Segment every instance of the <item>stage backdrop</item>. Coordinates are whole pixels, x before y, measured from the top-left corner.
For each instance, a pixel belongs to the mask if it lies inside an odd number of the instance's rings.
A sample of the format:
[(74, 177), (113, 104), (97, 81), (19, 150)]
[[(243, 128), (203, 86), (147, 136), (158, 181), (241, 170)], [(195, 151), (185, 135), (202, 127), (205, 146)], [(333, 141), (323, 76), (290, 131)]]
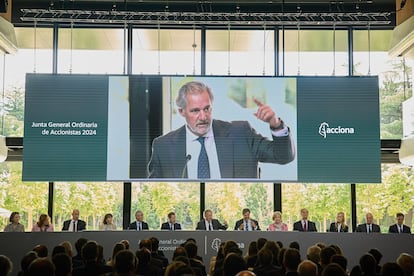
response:
[[(195, 158), (188, 159), (184, 152), (167, 165), (179, 172), (180, 177), (149, 178), (148, 167), (152, 152), (153, 139), (181, 128), (186, 123), (175, 107), (175, 98), (180, 87), (188, 81), (201, 81), (210, 87), (214, 96), (211, 115), (213, 119), (225, 121), (247, 121), (253, 130), (267, 139), (272, 140), (272, 134), (268, 125), (254, 117), (257, 106), (253, 99), (257, 99), (270, 106), (289, 128), (295, 154), (294, 159), (286, 164), (258, 163), (258, 177), (238, 177), (236, 170), (234, 177), (213, 178), (207, 181), (231, 181), (347, 183), (381, 183), (378, 84), (378, 77), (212, 77), (148, 76), (28, 74), (26, 84), (23, 181), (129, 181), (133, 180), (154, 181), (200, 181), (194, 178), (187, 178), (187, 168), (195, 165)], [(247, 138), (235, 136), (228, 146)], [(174, 150), (174, 144), (165, 150)]]

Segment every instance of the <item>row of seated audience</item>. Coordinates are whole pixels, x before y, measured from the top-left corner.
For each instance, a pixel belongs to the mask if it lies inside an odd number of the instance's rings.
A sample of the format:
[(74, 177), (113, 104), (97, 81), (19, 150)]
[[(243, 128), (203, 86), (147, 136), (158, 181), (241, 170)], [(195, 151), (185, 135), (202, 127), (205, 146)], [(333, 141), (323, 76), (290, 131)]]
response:
[[(299, 242), (292, 242), (287, 248), (279, 241), (273, 241), (262, 238), (250, 243), (247, 253), (244, 257), (237, 243), (231, 240), (221, 243), (217, 255), (207, 263), (198, 254), (198, 249), (196, 241), (190, 238), (175, 249), (171, 262), (158, 250), (159, 242), (157, 238), (152, 238), (140, 241), (139, 248), (135, 253), (130, 248), (129, 241), (123, 240), (113, 246), (112, 254), (108, 261), (104, 260), (103, 249), (96, 241), (79, 238), (75, 244), (76, 254), (73, 254), (71, 242), (65, 241), (54, 247), (50, 255), (46, 245), (36, 245), (32, 251), (25, 253), (20, 262), (19, 276), (67, 276), (71, 275), (76, 276), (114, 275), (123, 276), (131, 275), (154, 276), (179, 276), (184, 275), (193, 276), (241, 276), (252, 275), (265, 276), (269, 275), (330, 276), (364, 276), (411, 276), (414, 271), (414, 256), (402, 252), (395, 262), (388, 262), (381, 265), (382, 253), (376, 249), (371, 249), (360, 257), (359, 264), (348, 270), (347, 259), (338, 246), (319, 243), (311, 246), (307, 249), (306, 258), (301, 258)], [(12, 270), (13, 265), (7, 256), (0, 255), (0, 276), (7, 276)]]
[[(213, 219), (213, 214), (211, 210), (205, 210), (203, 219), (197, 223), (196, 230), (226, 230), (228, 226), (227, 222), (220, 223), (217, 219)], [(242, 210), (243, 218), (239, 220), (235, 223), (234, 230), (249, 231), (256, 231), (261, 230), (258, 221), (250, 218), (250, 210), (246, 208)], [(308, 219), (309, 212), (305, 207), (301, 211), (301, 220), (294, 223), (293, 228), (294, 231), (308, 232), (317, 232), (316, 224)], [(74, 209), (72, 213), (72, 219), (64, 222), (62, 231), (69, 231), (74, 232), (86, 230), (86, 225), (85, 221), (79, 219), (79, 210)], [(372, 213), (366, 213), (366, 223), (358, 225), (355, 231), (370, 233), (380, 232), (380, 226), (374, 223)], [(32, 229), (33, 232), (54, 232), (53, 226), (50, 222), (48, 215), (42, 214), (37, 222)], [(331, 223), (328, 232), (348, 232), (349, 228), (346, 224), (344, 212), (339, 212), (336, 218), (336, 222)], [(411, 233), (410, 227), (403, 224), (404, 220), (404, 214), (396, 213), (397, 222), (389, 227), (389, 233)], [(282, 221), (282, 213), (278, 211), (273, 214), (273, 222), (267, 228), (268, 231), (288, 231), (288, 225)], [(24, 232), (24, 226), (19, 223), (20, 217), (18, 212), (13, 212), (10, 217), (10, 224), (3, 230), (6, 232)], [(130, 223), (128, 229), (140, 231), (149, 229), (148, 225), (144, 220), (144, 214), (140, 210), (135, 213), (136, 220)], [(169, 230), (173, 231), (182, 229), (180, 224), (176, 222), (176, 216), (174, 212), (168, 213), (168, 221), (161, 225), (161, 230)], [(106, 214), (99, 230), (116, 230), (116, 226), (112, 222), (112, 214)]]

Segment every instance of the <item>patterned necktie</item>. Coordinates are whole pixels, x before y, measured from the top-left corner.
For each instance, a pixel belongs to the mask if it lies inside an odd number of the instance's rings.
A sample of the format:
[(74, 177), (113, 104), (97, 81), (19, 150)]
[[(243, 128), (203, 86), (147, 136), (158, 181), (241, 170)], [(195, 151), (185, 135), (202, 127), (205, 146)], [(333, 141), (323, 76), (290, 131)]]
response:
[(198, 160), (198, 178), (201, 179), (210, 178), (210, 172), (208, 156), (207, 155), (204, 142), (205, 142), (205, 137), (200, 137), (196, 139), (200, 142), (201, 146), (201, 148)]
[(245, 231), (246, 231), (250, 230), (248, 228), (248, 223), (249, 222), (245, 221)]

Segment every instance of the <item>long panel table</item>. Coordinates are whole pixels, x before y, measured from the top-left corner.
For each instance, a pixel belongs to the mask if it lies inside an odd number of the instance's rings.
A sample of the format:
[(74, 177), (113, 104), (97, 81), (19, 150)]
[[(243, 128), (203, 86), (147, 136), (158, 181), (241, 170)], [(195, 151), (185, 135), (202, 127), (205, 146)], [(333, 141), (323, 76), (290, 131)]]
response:
[(276, 232), (210, 231), (109, 231), (85, 231), (76, 233), (68, 232), (36, 233), (31, 232), (21, 233), (0, 233), (0, 254), (6, 255), (13, 261), (14, 267), (12, 275), (16, 275), (20, 268), (20, 261), (23, 255), (37, 245), (42, 244), (47, 245), (50, 254), (53, 247), (64, 241), (70, 241), (75, 252), (74, 244), (77, 239), (81, 237), (96, 241), (104, 247), (104, 256), (107, 260), (111, 255), (114, 244), (124, 239), (128, 240), (131, 245), (131, 250), (137, 251), (140, 240), (156, 236), (160, 241), (160, 248), (170, 261), (176, 247), (185, 242), (187, 238), (194, 238), (197, 242), (199, 255), (203, 257), (207, 267), (211, 257), (216, 255), (219, 244), (223, 241), (232, 240), (236, 241), (245, 254), (250, 242), (256, 240), (260, 237), (275, 241), (281, 241), (286, 248), (293, 241), (299, 242), (302, 259), (306, 259), (306, 249), (319, 241), (328, 245), (333, 244), (339, 245), (348, 261), (349, 270), (358, 263), (360, 256), (372, 248), (377, 248), (383, 255), (382, 263), (395, 261), (399, 254), (403, 252), (414, 255), (414, 236), (410, 234), (382, 234), (376, 233), (372, 234), (360, 233), (330, 233)]

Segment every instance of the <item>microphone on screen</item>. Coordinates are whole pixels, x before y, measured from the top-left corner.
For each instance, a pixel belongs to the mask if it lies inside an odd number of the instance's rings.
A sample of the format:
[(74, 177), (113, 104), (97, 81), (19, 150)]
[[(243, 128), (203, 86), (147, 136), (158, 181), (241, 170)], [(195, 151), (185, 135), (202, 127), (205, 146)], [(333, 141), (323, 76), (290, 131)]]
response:
[(185, 175), (187, 167), (188, 162), (191, 160), (192, 157), (189, 153), (186, 157), (186, 159), (184, 167), (182, 171), (182, 173), (181, 178), (185, 178)]

